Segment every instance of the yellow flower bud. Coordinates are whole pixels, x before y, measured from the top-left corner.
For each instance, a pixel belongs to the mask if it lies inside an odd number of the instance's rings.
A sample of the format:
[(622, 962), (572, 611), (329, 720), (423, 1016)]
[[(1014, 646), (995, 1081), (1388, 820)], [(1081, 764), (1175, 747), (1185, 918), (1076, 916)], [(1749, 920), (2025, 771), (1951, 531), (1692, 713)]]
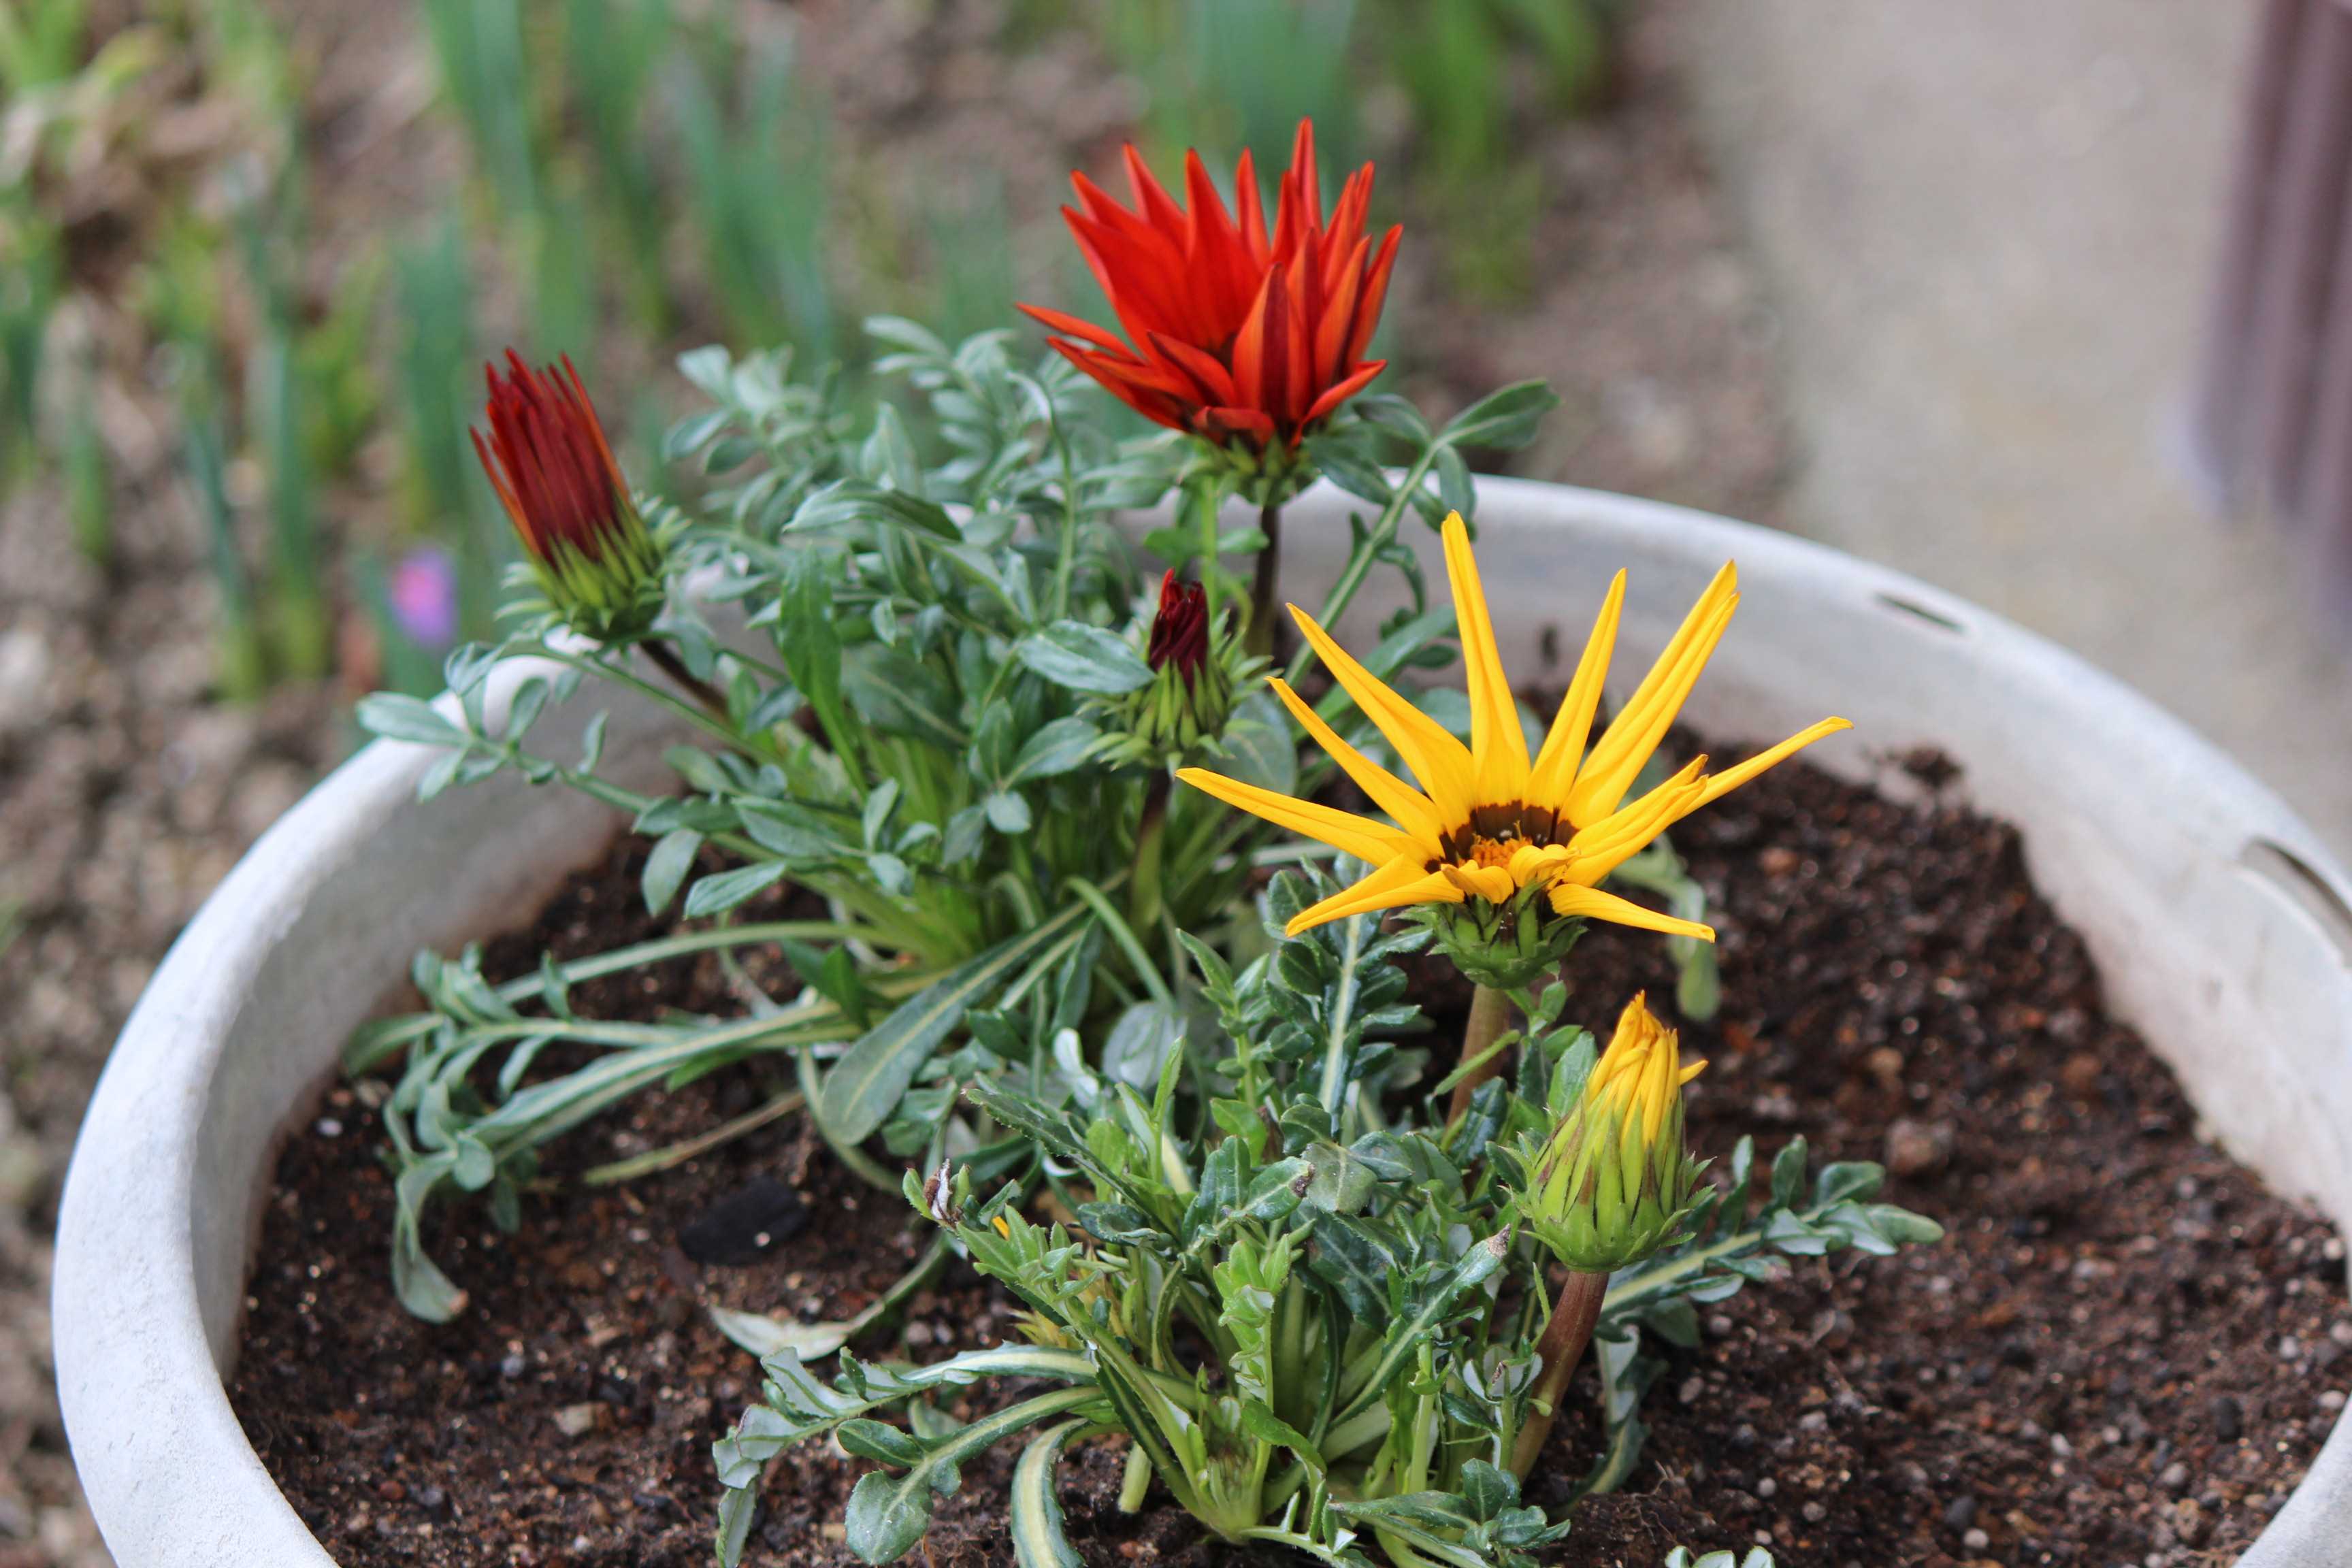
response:
[(1570, 1268), (1603, 1275), (1639, 1262), (1669, 1243), (1686, 1213), (1699, 1168), (1685, 1151), (1682, 1089), (1706, 1064), (1681, 1065), (1677, 1035), (1659, 1023), (1639, 994), (1624, 1008), (1609, 1046), (1591, 1073), (1579, 1098), (1538, 1152), (1518, 1206), (1531, 1231)]

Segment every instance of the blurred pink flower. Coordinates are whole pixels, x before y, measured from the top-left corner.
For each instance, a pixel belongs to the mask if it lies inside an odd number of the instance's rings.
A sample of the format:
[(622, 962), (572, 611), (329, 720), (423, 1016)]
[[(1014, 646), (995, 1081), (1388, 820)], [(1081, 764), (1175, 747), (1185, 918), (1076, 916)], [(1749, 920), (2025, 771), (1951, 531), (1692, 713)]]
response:
[(394, 564), (388, 586), (388, 599), (394, 621), (411, 641), (428, 650), (439, 650), (456, 642), (458, 627), (457, 585), (455, 566), (447, 552), (439, 546), (427, 544), (411, 551)]

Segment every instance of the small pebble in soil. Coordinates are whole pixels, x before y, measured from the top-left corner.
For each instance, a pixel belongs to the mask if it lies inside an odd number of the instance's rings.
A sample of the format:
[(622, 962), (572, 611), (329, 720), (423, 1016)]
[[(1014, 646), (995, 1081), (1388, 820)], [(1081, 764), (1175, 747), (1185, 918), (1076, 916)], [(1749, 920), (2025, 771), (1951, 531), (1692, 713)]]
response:
[(2209, 1414), (2215, 1438), (2223, 1443), (2234, 1443), (2242, 1435), (2242, 1413), (2239, 1403), (2233, 1396), (2222, 1395), (2213, 1399), (2209, 1405)]
[(566, 1437), (579, 1437), (594, 1429), (602, 1405), (593, 1402), (584, 1402), (562, 1407), (554, 1414), (553, 1422)]
[(1979, 1504), (1974, 1496), (1965, 1494), (1953, 1500), (1945, 1510), (1944, 1517), (1948, 1529), (1963, 1533), (1974, 1526)]
[(1899, 1177), (1919, 1177), (1941, 1170), (1949, 1159), (1955, 1138), (1955, 1130), (1948, 1122), (1930, 1122), (1900, 1117), (1888, 1125), (1885, 1163), (1891, 1173)]
[(1990, 1548), (1990, 1541), (1989, 1534), (1981, 1529), (1972, 1529), (1965, 1532), (1962, 1538), (1962, 1546), (1971, 1552), (1982, 1552)]

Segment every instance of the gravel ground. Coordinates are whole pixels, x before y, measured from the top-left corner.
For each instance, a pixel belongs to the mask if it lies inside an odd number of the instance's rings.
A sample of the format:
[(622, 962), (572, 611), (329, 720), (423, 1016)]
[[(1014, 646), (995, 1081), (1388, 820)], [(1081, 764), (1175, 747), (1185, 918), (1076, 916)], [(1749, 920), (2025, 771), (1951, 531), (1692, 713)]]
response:
[[(166, 404), (152, 386), (112, 386), (100, 409), (114, 473), (118, 558), (102, 573), (72, 552), (58, 490), (38, 480), (0, 504), (0, 1568), (92, 1568), (108, 1561), (75, 1489), (51, 1386), (46, 1305), (57, 1193), (74, 1131), (109, 1045), (172, 939), (244, 848), (342, 752), (345, 689), (289, 687), (251, 709), (211, 700), (213, 602), (198, 521), (172, 468)], [(1467, 293), (1428, 241), (1444, 226), (1442, 204), (1409, 191), (1402, 216), (1411, 226), (1392, 304), (1402, 389), (1441, 411), (1504, 379), (1545, 374), (1567, 403), (1522, 471), (1772, 519), (1788, 459), (1773, 376), (1774, 326), (1691, 132), (1679, 74), (1687, 0), (1645, 0), (1613, 102), (1602, 115), (1545, 131), (1529, 150), (1546, 182), (1526, 290), (1503, 303)], [(810, 58), (836, 89), (838, 176), (870, 208), (876, 178), (951, 180), (982, 151), (1012, 201), (1016, 258), (1033, 279), (1057, 276), (1063, 173), (1075, 163), (1106, 173), (1139, 100), (1076, 38), (1051, 39), (1013, 60), (994, 51), (996, 9), (961, 0), (928, 8), (811, 0), (794, 10)], [(350, 257), (438, 213), (460, 179), (462, 153), (427, 115), (431, 72), (411, 12), (348, 0), (279, 5), (309, 64), (319, 287)], [(393, 509), (390, 453), (374, 449), (326, 506), (333, 536), (384, 538)], [(514, 303), (492, 294), (478, 303), (484, 321), (512, 320)], [(1384, 189), (1398, 187), (1396, 147), (1382, 150)], [(921, 233), (919, 215), (901, 197), (902, 232)]]

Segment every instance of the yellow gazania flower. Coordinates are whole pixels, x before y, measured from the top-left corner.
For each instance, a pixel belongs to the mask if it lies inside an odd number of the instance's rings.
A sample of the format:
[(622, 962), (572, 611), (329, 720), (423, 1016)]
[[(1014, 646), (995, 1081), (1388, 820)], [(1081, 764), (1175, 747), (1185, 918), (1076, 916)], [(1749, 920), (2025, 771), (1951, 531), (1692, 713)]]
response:
[(1349, 657), (1314, 619), (1293, 605), (1291, 614), (1332, 675), (1387, 739), (1422, 787), (1417, 790), (1341, 740), (1285, 681), (1272, 686), (1298, 721), (1395, 826), (1278, 794), (1195, 767), (1176, 776), (1227, 803), (1374, 865), (1369, 875), (1290, 920), (1289, 934), (1352, 915), (1419, 904), (1507, 903), (1530, 885), (1545, 886), (1554, 912), (1713, 941), (1712, 928), (1654, 911), (1597, 887), (1605, 877), (1681, 818), (1743, 784), (1811, 742), (1851, 727), (1844, 719), (1826, 719), (1723, 773), (1706, 774), (1703, 756), (1630, 804), (1623, 797), (1667, 731), (1727, 626), (1738, 602), (1734, 565), (1726, 563), (1598, 742), (1587, 750), (1619, 624), (1626, 576), (1613, 580), (1568, 690), (1538, 754), (1530, 761), (1464, 525), (1458, 514), (1447, 517), (1443, 532), (1472, 710), (1472, 743), (1468, 748)]

